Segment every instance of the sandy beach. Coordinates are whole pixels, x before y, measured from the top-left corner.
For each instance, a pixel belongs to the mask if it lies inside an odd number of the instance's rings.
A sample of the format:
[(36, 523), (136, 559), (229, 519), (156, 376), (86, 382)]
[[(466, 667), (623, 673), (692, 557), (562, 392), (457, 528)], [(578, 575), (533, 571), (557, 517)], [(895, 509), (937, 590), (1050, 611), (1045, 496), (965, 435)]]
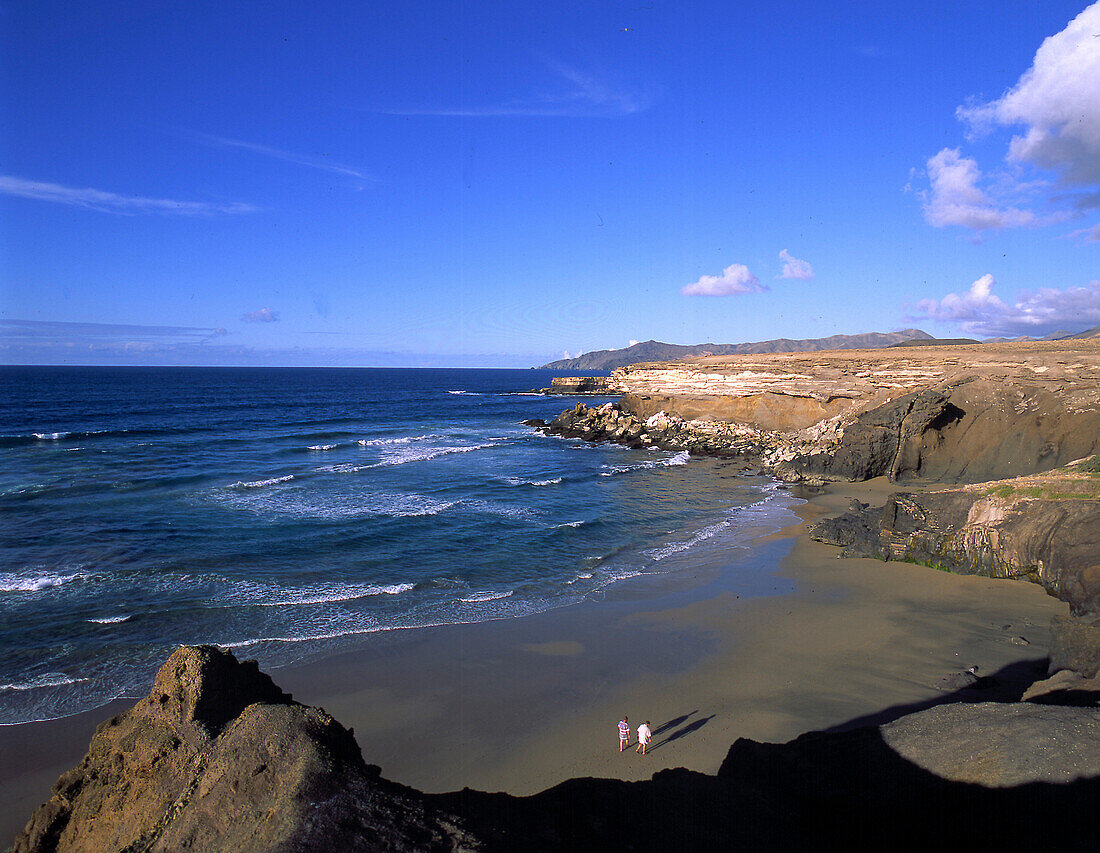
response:
[[(1046, 656), (1049, 618), (1069, 610), (1034, 584), (958, 576), (915, 565), (838, 557), (838, 551), (803, 536), (807, 521), (844, 509), (853, 496), (872, 503), (896, 488), (881, 480), (836, 486), (796, 509), (802, 522), (756, 541), (753, 547), (678, 575), (638, 578), (618, 584), (601, 600), (518, 619), (378, 635), (363, 651), (273, 672), (276, 682), (303, 703), (321, 706), (354, 731), (366, 761), (380, 765), (386, 777), (433, 793), (468, 787), (526, 795), (580, 775), (642, 780), (663, 768), (680, 766), (713, 774), (737, 737), (783, 742), (807, 731), (876, 722), (949, 698), (934, 686), (941, 677), (971, 667), (1002, 682), (1030, 678)], [(96, 725), (130, 703), (121, 702), (61, 721), (0, 727), (0, 837), (13, 838), (59, 773), (79, 762)], [(634, 727), (648, 719), (655, 734), (649, 756), (618, 752), (616, 723), (626, 713)], [(755, 572), (760, 597), (739, 597), (731, 580)]]

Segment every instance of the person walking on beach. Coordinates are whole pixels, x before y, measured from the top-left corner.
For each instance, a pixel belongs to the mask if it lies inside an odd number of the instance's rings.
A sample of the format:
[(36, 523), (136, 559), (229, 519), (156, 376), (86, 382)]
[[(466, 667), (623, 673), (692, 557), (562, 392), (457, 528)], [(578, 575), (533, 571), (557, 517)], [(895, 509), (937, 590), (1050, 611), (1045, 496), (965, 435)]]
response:
[(635, 750), (644, 756), (652, 735), (649, 720), (638, 727), (638, 748)]
[(630, 727), (628, 721), (628, 717), (624, 715), (623, 719), (618, 724), (620, 752), (621, 752), (629, 745), (630, 731)]

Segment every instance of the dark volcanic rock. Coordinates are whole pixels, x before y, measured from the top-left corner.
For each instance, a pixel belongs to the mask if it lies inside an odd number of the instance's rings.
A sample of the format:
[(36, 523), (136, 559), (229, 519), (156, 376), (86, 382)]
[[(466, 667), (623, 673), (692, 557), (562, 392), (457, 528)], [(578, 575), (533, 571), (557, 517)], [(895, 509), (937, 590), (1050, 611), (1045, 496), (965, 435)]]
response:
[(1089, 619), (1057, 616), (1052, 619), (1051, 628), (1051, 642), (1049, 672), (1053, 674), (1061, 670), (1071, 670), (1086, 678), (1092, 678), (1100, 673), (1100, 619), (1093, 618)]
[(894, 493), (880, 512), (864, 509), (819, 522), (810, 529), (812, 539), (845, 547), (845, 556), (866, 556), (919, 563), (955, 572), (998, 578), (1027, 579), (1042, 584), (1051, 594), (1069, 603), (1074, 614), (1100, 613), (1100, 501), (1081, 499), (1030, 499), (1009, 501), (968, 488), (918, 494)]
[[(894, 719), (884, 725), (806, 734), (784, 745), (737, 740), (715, 777), (682, 769), (664, 770), (643, 782), (575, 778), (529, 798), (471, 791), (429, 796), (381, 779), (378, 768), (364, 765), (351, 733), (321, 710), (294, 703), (252, 665), (240, 664), (227, 652), (203, 647), (179, 649), (161, 671), (151, 695), (97, 729), (86, 760), (59, 779), (50, 802), (39, 808), (13, 847), (17, 851), (503, 851), (805, 849), (918, 849), (974, 832), (977, 815), (983, 846), (1017, 850), (1040, 823), (1042, 842), (1059, 850), (1093, 850), (1095, 804), (1100, 794), (1100, 710), (1044, 704), (944, 704)], [(959, 703), (965, 690), (944, 700)]]
[(212, 647), (183, 647), (173, 654), (158, 673), (151, 693), (132, 708), (98, 727), (83, 762), (56, 781), (51, 799), (37, 810), (13, 845), (15, 853), (34, 851), (201, 851), (448, 850), (459, 848), (462, 837), (451, 820), (427, 810), (419, 793), (379, 779), (377, 768), (366, 767), (352, 734), (322, 710), (296, 704), (251, 662), (238, 662), (231, 654)]

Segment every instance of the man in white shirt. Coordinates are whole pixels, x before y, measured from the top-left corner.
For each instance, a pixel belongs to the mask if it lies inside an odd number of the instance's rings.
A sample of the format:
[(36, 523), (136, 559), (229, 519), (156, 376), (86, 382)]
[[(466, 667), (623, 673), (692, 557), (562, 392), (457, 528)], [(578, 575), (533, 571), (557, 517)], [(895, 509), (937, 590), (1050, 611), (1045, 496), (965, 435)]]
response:
[(638, 748), (635, 750), (644, 756), (648, 745), (652, 736), (649, 720), (638, 727)]

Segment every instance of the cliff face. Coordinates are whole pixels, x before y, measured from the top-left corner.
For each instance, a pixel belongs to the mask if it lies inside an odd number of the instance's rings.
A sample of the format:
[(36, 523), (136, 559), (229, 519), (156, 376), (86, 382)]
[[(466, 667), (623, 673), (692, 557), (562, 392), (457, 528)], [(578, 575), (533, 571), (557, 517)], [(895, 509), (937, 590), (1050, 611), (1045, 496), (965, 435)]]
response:
[(1047, 343), (913, 348), (781, 355), (703, 358), (679, 363), (634, 365), (614, 371), (609, 382), (624, 393), (621, 408), (643, 420), (658, 412), (693, 419), (736, 424), (770, 434), (767, 444), (775, 451), (767, 460), (785, 480), (860, 480), (883, 475), (895, 480), (915, 477), (954, 482), (979, 482), (1052, 469), (1100, 450), (1100, 343), (1089, 341)]
[(891, 495), (882, 508), (859, 507), (838, 517), (819, 522), (811, 531), (812, 538), (844, 547), (846, 556), (873, 556), (882, 559), (916, 562), (956, 572), (997, 578), (1026, 579), (1041, 584), (1052, 595), (1068, 602), (1074, 615), (1100, 614), (1100, 469), (1100, 457), (1050, 472), (988, 484), (919, 494), (902, 492)]

